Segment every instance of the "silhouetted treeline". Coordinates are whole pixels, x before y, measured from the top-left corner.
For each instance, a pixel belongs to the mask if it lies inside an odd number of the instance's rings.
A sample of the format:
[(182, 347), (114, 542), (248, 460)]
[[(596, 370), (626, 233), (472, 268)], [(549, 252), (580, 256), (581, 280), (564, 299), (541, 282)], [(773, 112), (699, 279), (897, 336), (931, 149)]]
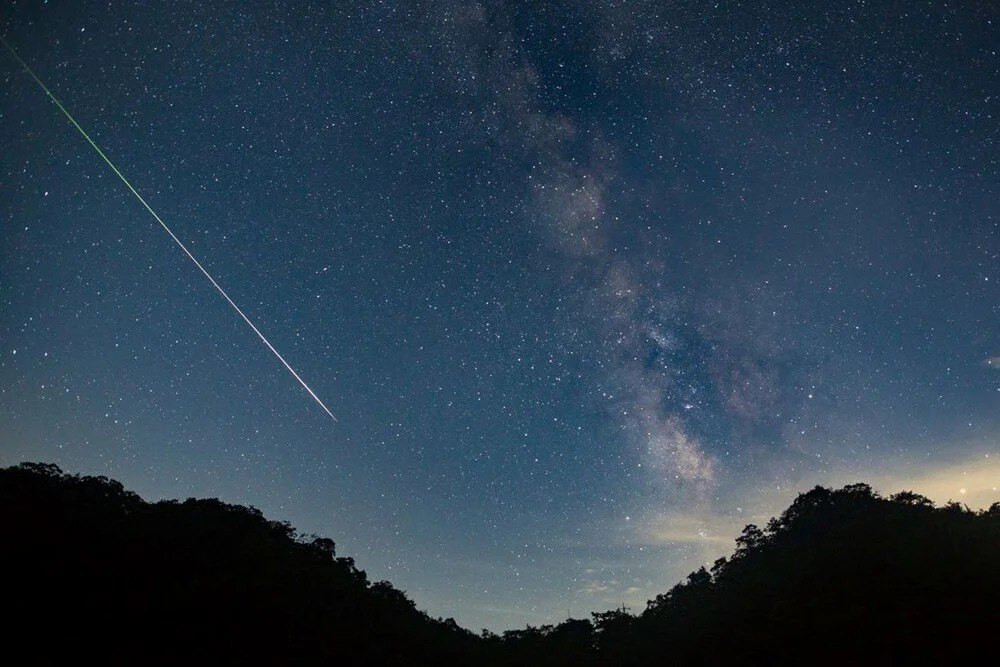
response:
[[(620, 611), (593, 614), (591, 625), (581, 621), (505, 633), (503, 643), (516, 664), (607, 665), (949, 665), (975, 659), (997, 664), (1000, 632), (1000, 502), (979, 513), (953, 502), (937, 509), (929, 499), (908, 491), (883, 499), (864, 483), (833, 490), (819, 487), (798, 496), (788, 509), (762, 529), (752, 524), (743, 530), (733, 554), (689, 575), (686, 581), (648, 602), (645, 610), (636, 617)], [(547, 663), (533, 662), (532, 656), (545, 656)]]
[(475, 635), (449, 620), (431, 619), (388, 582), (370, 583), (350, 558), (337, 557), (331, 540), (298, 536), (288, 524), (266, 520), (257, 510), (211, 500), (147, 503), (111, 479), (67, 475), (52, 465), (24, 464), (0, 471), (0, 573), (6, 621), (0, 622), (0, 659), (6, 664), (73, 664), (97, 658), (100, 664), (573, 665), (953, 664), (974, 657), (996, 658), (1000, 610), (1000, 503), (978, 513), (953, 503), (938, 509), (924, 497), (908, 492), (883, 499), (862, 483), (834, 490), (819, 487), (798, 497), (785, 512), (762, 529), (749, 525), (738, 539), (735, 552), (651, 601), (638, 616), (615, 610), (550, 626)]
[(327, 664), (331, 665), (444, 664), (466, 661), (481, 642), (451, 621), (432, 620), (388, 582), (370, 583), (351, 558), (337, 557), (331, 539), (300, 539), (289, 524), (266, 520), (257, 509), (229, 505), (213, 499), (147, 503), (112, 479), (66, 475), (53, 465), (25, 464), (0, 471), (0, 571), (3, 606), (13, 612), (1, 625), (0, 664), (22, 664), (26, 661), (78, 665), (84, 657), (99, 657), (99, 664)]

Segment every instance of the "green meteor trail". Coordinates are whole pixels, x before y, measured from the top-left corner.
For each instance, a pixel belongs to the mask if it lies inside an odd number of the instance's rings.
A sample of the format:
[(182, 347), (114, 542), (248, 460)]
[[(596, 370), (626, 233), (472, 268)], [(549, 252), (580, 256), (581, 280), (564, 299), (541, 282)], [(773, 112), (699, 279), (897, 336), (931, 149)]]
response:
[(336, 422), (337, 419), (324, 403), (261, 332), (258, 328), (181, 241), (82, 127), (42, 81), (4, 38), (0, 35), (0, 41), (13, 57), (38, 85), (55, 105), (151, 215), (229, 304), (254, 332), (263, 343), (284, 366), (320, 407)]

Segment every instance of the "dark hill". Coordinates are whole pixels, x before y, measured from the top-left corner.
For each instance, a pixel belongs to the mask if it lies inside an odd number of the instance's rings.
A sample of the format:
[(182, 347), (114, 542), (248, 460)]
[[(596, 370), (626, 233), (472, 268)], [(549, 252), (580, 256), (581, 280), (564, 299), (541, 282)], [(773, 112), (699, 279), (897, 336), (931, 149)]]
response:
[(995, 661), (1000, 610), (1000, 504), (978, 513), (953, 503), (941, 508), (910, 492), (883, 499), (862, 483), (837, 490), (818, 488), (803, 495), (762, 530), (749, 525), (738, 540), (735, 553), (653, 600), (639, 616), (612, 611), (560, 624), (479, 636), (425, 614), (388, 582), (370, 583), (350, 558), (336, 557), (332, 540), (298, 536), (288, 524), (268, 521), (256, 510), (211, 500), (147, 503), (110, 479), (67, 475), (51, 465), (24, 464), (0, 471), (0, 570), (5, 616), (0, 632), (4, 664), (68, 664), (96, 658), (102, 664), (574, 665), (951, 664), (980, 656)]
[(3, 624), (3, 647), (17, 656), (14, 663), (77, 664), (82, 656), (100, 657), (100, 664), (414, 664), (438, 664), (465, 660), (479, 639), (450, 621), (432, 620), (387, 581), (371, 584), (350, 558), (336, 557), (332, 540), (318, 538), (300, 539), (290, 525), (267, 520), (257, 509), (229, 505), (213, 499), (148, 503), (108, 478), (69, 476), (52, 465), (25, 464), (0, 471), (0, 561), (4, 606), (13, 612)]

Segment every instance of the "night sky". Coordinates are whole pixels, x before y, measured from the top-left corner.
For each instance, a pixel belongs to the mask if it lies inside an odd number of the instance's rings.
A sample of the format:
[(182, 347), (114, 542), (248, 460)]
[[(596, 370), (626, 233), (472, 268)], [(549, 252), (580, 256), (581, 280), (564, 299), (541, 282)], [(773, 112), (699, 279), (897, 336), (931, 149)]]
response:
[(0, 10), (0, 31), (340, 420), (332, 421), (255, 336), (10, 56), (0, 51), (0, 464), (49, 460), (72, 472), (109, 475), (149, 499), (206, 496), (255, 505), (270, 517), (331, 538), (374, 579), (388, 578), (433, 615), (453, 616), (466, 627), (500, 629), (578, 617), (624, 603), (635, 611), (698, 566), (728, 552), (744, 523), (762, 522), (811, 485), (868, 481), (887, 494), (905, 488), (978, 507), (1000, 499), (1000, 10), (990, 2), (448, 2), (13, 3)]

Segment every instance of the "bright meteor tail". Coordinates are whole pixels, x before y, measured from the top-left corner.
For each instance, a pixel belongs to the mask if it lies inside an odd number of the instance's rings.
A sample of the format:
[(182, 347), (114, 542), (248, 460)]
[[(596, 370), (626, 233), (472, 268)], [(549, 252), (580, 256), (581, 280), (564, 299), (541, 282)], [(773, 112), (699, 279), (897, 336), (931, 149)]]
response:
[(55, 96), (6, 40), (0, 35), (0, 41), (20, 65), (32, 78), (69, 121), (118, 177), (184, 253), (194, 264), (236, 312), (314, 400), (334, 421), (338, 421), (334, 415), (243, 311), (229, 296), (206, 269), (202, 265), (125, 177)]

